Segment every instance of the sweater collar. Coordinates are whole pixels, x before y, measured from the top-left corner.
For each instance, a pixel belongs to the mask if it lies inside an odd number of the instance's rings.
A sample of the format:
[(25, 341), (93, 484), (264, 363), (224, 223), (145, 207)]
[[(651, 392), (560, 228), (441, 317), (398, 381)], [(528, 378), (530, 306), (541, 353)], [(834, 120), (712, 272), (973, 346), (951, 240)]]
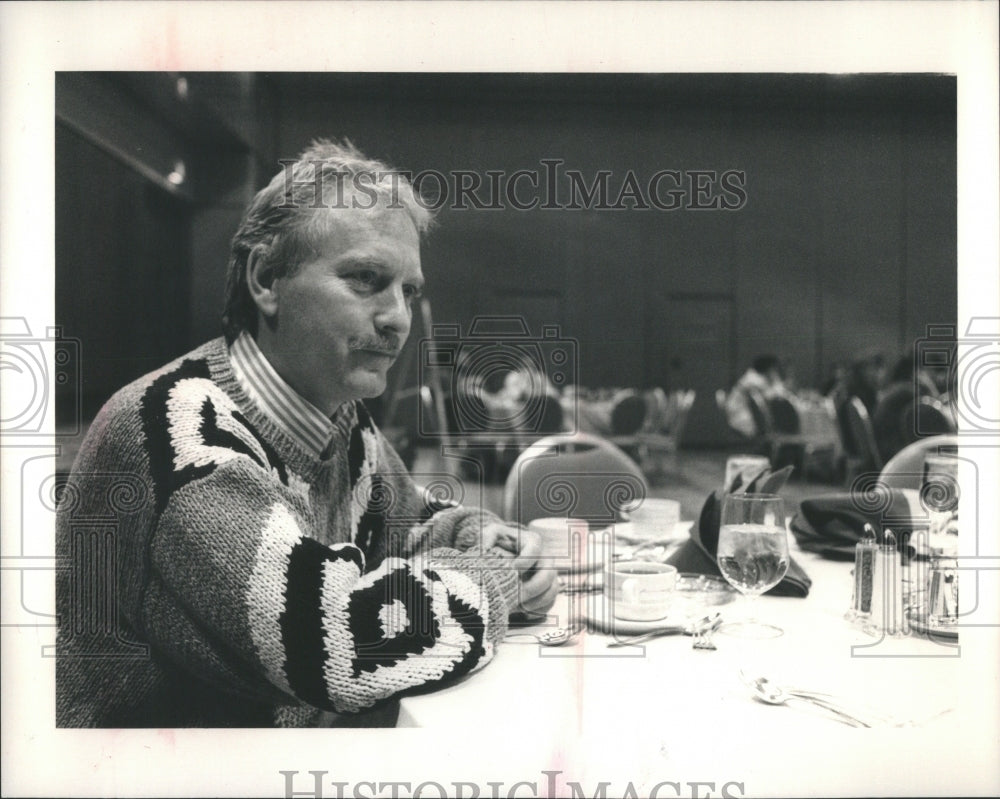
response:
[(333, 418), (328, 417), (291, 387), (274, 369), (251, 336), (245, 331), (229, 346), (229, 361), (239, 384), (244, 391), (266, 415), (297, 443), (317, 458), (322, 456), (330, 444), (335, 430), (342, 425), (344, 413), (342, 408), (335, 412)]

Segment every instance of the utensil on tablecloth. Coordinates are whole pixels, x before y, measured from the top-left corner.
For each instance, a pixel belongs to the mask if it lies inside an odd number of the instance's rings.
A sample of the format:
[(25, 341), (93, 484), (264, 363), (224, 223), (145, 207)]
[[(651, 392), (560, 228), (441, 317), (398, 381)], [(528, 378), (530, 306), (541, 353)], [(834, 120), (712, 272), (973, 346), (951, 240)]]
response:
[(779, 685), (763, 676), (753, 677), (746, 676), (741, 671), (741, 679), (752, 689), (754, 697), (767, 704), (776, 705), (786, 705), (792, 700), (799, 700), (824, 709), (832, 713), (841, 721), (855, 727), (872, 727), (870, 723), (852, 714), (834, 702), (826, 699), (822, 695), (809, 692), (795, 691)]
[(692, 645), (692, 649), (711, 651), (718, 650), (714, 642), (712, 637), (714, 632), (721, 626), (722, 621), (719, 617), (712, 625), (696, 630), (693, 636)]
[(784, 704), (778, 700), (784, 697), (786, 702), (790, 699), (801, 699), (826, 708), (850, 718), (852, 721), (844, 721), (855, 726), (908, 728), (921, 726), (952, 712), (950, 707), (939, 709), (919, 717), (901, 717), (850, 699), (824, 692), (788, 686), (762, 675), (750, 673), (741, 668), (739, 672), (740, 680), (754, 692), (755, 697), (769, 704)]
[(692, 623), (679, 625), (669, 625), (651, 629), (640, 634), (615, 639), (607, 644), (607, 648), (617, 648), (627, 646), (636, 645), (658, 637), (682, 634), (686, 635), (695, 636), (706, 631), (716, 629), (721, 622), (720, 614), (716, 613), (706, 616)]
[(516, 631), (507, 633), (505, 640), (520, 637), (530, 637), (537, 643), (544, 646), (555, 647), (562, 646), (574, 640), (587, 626), (582, 619), (571, 625), (558, 627), (542, 633), (537, 633), (530, 631)]

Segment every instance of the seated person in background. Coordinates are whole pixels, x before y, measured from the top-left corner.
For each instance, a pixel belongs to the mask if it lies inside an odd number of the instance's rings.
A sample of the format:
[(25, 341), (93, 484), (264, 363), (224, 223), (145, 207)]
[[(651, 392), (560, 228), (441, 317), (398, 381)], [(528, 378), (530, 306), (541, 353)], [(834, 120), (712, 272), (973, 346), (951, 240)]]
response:
[[(63, 727), (281, 726), (358, 725), (337, 716), (382, 706), (399, 693), (430, 689), (485, 666), (504, 636), (510, 613), (540, 614), (552, 605), (557, 585), (552, 570), (535, 568), (540, 549), (535, 535), (511, 529), (490, 513), (437, 500), (420, 492), (359, 400), (379, 395), (411, 327), (411, 305), (423, 286), (419, 244), (432, 219), (404, 179), (348, 144), (317, 142), (256, 195), (233, 240), (224, 317), (224, 334), (122, 389), (100, 410), (80, 450), (57, 513), (57, 725)], [(107, 575), (81, 543), (75, 516), (106, 514), (113, 484), (124, 477), (135, 483), (134, 502), (118, 509), (113, 572)], [(93, 624), (91, 615), (103, 608), (108, 616)]]
[(921, 397), (938, 397), (938, 391), (934, 382), (924, 370), (916, 368), (913, 353), (903, 356), (898, 360), (889, 374), (887, 385), (880, 393), (872, 417), (872, 424), (879, 452), (885, 462), (918, 437), (916, 430), (907, 429), (907, 421), (912, 427), (914, 407)]
[(486, 409), (494, 418), (508, 420), (521, 431), (547, 433), (561, 430), (561, 421), (552, 429), (539, 430), (538, 410), (548, 405), (559, 407), (560, 394), (545, 374), (539, 369), (527, 363), (522, 363), (519, 368), (506, 370), (489, 375), (483, 383), (480, 395)]
[(885, 380), (886, 370), (884, 356), (880, 353), (874, 353), (853, 362), (849, 370), (845, 390), (846, 398), (856, 396), (861, 400), (870, 416), (874, 411), (878, 400), (878, 396)]
[(830, 375), (822, 386), (820, 392), (822, 396), (837, 399), (845, 393), (848, 379), (849, 367), (845, 362), (838, 362), (834, 363), (831, 369)]
[(647, 411), (645, 402), (634, 389), (617, 388), (606, 397), (591, 399), (578, 393), (575, 399), (577, 427), (583, 432), (607, 438), (616, 435), (627, 435), (635, 432), (642, 427)]
[(777, 397), (790, 398), (790, 393), (785, 386), (782, 366), (780, 361), (775, 355), (759, 355), (753, 361), (752, 365), (737, 381), (727, 396), (724, 406), (729, 426), (747, 438), (752, 438), (765, 432), (759, 429), (751, 402), (750, 392), (757, 392), (765, 401)]

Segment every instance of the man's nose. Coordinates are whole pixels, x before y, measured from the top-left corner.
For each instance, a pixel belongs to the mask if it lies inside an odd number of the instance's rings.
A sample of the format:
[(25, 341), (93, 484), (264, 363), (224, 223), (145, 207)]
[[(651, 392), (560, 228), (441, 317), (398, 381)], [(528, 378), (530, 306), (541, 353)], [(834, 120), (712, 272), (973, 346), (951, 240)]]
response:
[(377, 311), (375, 320), (379, 329), (390, 331), (404, 339), (408, 333), (411, 321), (411, 311), (409, 302), (401, 286), (383, 292), (381, 304)]

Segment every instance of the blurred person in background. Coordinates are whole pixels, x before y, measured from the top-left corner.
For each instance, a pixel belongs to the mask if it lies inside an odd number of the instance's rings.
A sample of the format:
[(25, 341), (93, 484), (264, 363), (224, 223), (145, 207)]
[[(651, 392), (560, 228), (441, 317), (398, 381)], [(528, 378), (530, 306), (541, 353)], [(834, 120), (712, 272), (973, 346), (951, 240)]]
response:
[(727, 395), (724, 405), (727, 421), (730, 427), (749, 439), (762, 434), (754, 407), (752, 394), (756, 394), (765, 402), (778, 397), (791, 399), (792, 395), (785, 382), (784, 371), (781, 361), (773, 354), (763, 354), (755, 357), (750, 367), (737, 381)]

